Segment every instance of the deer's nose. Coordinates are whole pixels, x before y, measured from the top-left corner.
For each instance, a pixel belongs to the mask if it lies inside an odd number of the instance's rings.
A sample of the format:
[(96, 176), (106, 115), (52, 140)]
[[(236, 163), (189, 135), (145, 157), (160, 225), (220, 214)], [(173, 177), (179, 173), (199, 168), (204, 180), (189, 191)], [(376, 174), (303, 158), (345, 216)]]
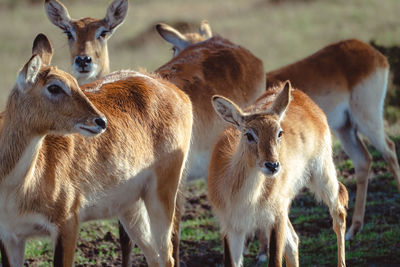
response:
[(75, 64), (80, 67), (83, 68), (84, 68), (91, 64), (92, 62), (92, 58), (89, 56), (76, 56), (75, 60)]
[(279, 162), (266, 162), (265, 161), (264, 166), (273, 173), (276, 173), (279, 169), (279, 164), (280, 166)]

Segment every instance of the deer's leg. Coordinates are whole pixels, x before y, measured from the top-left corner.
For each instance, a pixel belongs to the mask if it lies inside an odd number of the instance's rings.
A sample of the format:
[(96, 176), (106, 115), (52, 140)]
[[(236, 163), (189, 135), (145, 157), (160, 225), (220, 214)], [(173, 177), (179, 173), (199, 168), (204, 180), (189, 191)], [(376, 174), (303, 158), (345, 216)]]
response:
[(73, 266), (74, 262), (74, 257), (77, 237), (78, 235), (78, 223), (77, 218), (73, 217), (64, 222), (59, 228), (58, 234), (54, 244), (55, 248), (54, 253), (54, 266), (61, 267), (68, 267)]
[(329, 208), (331, 216), (333, 220), (333, 228), (336, 234), (337, 240), (338, 266), (345, 267), (345, 241), (346, 221), (348, 198), (348, 194), (344, 185), (337, 181), (336, 171), (331, 155), (330, 151), (327, 151), (326, 157), (321, 161), (321, 172), (317, 169), (312, 173), (312, 177), (310, 185), (310, 189), (316, 194), (317, 198), (322, 200)]
[(369, 176), (370, 178), (371, 161), (371, 157), (366, 148), (365, 145), (360, 138), (356, 130), (352, 126), (348, 125), (336, 132), (341, 142), (343, 149), (352, 160), (354, 165), (357, 182), (357, 189), (356, 194), (355, 207), (352, 219), (352, 223), (346, 235), (346, 239), (352, 239), (362, 228), (364, 219)]
[(118, 221), (119, 231), (119, 239), (122, 252), (122, 267), (131, 267), (132, 265), (131, 253), (133, 245), (133, 244), (120, 221)]
[(9, 239), (4, 239), (0, 241), (1, 254), (2, 258), (2, 265), (3, 267), (12, 266), (23, 266), (24, 260), (25, 244), (25, 240), (18, 239), (18, 240), (11, 238)]
[(275, 223), (271, 229), (269, 241), (269, 262), (268, 266), (273, 267), (282, 266), (282, 259), (284, 251), (285, 245), (285, 234), (286, 226), (288, 218), (287, 219), (285, 215), (280, 216), (282, 217), (277, 217)]
[(284, 257), (286, 262), (286, 266), (289, 267), (298, 267), (299, 265), (299, 260), (298, 249), (299, 239), (289, 219), (287, 221), (285, 235), (285, 248)]
[(173, 257), (175, 263), (175, 267), (179, 267), (180, 265), (179, 249), (180, 247), (180, 225), (182, 214), (184, 213), (185, 189), (185, 182), (181, 181), (179, 185), (179, 190), (177, 194), (176, 201), (176, 206), (174, 219), (174, 223), (172, 233)]
[[(128, 236), (129, 241), (134, 240), (142, 251), (145, 256), (148, 266), (158, 266), (158, 253), (155, 247), (153, 236), (150, 229), (150, 225), (148, 214), (145, 206), (143, 200), (138, 200), (125, 211), (119, 217), (120, 222), (123, 227), (125, 232)], [(133, 246), (133, 243), (130, 244)]]
[(173, 250), (171, 239), (172, 230), (179, 217), (175, 217), (175, 207), (178, 189), (184, 166), (185, 158), (183, 153), (178, 151), (171, 154), (163, 163), (163, 165), (156, 168), (156, 177), (149, 186), (145, 196), (145, 203), (149, 215), (151, 231), (155, 240), (159, 255), (159, 266), (174, 266), (174, 260), (172, 256)]
[(257, 234), (257, 235), (259, 239), (259, 248), (257, 258), (257, 266), (261, 266), (267, 262), (268, 242), (268, 238), (270, 238), (266, 235), (270, 234), (264, 229), (260, 229)]
[(246, 236), (244, 232), (234, 231), (230, 231), (225, 235), (224, 236), (224, 257), (225, 267), (230, 266), (236, 267), (241, 266), (242, 266), (243, 262), (243, 250)]

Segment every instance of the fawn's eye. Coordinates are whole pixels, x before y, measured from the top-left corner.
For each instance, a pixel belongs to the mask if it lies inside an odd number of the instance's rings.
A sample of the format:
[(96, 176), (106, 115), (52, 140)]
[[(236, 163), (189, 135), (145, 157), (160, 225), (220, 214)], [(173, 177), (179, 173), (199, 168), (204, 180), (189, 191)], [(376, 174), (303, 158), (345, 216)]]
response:
[(245, 134), (245, 135), (247, 139), (248, 142), (251, 143), (255, 142), (256, 141), (252, 133), (248, 132), (246, 133)]
[(73, 36), (71, 32), (70, 31), (66, 31), (64, 32), (67, 36), (68, 40), (73, 40)]
[(173, 54), (175, 57), (178, 53), (178, 51), (177, 47), (173, 46), (175, 47), (172, 47)]
[(278, 134), (278, 136), (279, 140), (282, 136), (284, 132), (282, 131), (284, 130), (280, 130)]
[(53, 84), (53, 85), (48, 86), (47, 89), (52, 95), (57, 95), (63, 93), (63, 90), (60, 86), (56, 85)]
[(106, 37), (109, 32), (110, 31), (104, 30), (100, 33), (99, 37), (104, 38)]

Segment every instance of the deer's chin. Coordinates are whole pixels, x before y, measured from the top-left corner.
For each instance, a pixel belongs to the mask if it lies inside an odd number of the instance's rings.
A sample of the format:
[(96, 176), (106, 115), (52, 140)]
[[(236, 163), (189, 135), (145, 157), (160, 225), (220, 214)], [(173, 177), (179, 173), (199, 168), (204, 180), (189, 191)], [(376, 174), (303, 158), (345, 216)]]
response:
[(88, 126), (80, 123), (75, 126), (76, 132), (84, 136), (89, 137), (95, 136), (100, 134), (104, 132), (106, 130), (98, 126)]
[(75, 78), (79, 80), (85, 80), (90, 81), (96, 78), (98, 74), (98, 65), (93, 63), (90, 68), (87, 68), (83, 69), (75, 65), (73, 65), (73, 70)]
[(263, 167), (262, 166), (261, 171), (267, 178), (275, 179), (278, 174), (279, 174), (280, 170), (280, 168), (279, 168), (275, 171), (274, 172), (267, 168)]

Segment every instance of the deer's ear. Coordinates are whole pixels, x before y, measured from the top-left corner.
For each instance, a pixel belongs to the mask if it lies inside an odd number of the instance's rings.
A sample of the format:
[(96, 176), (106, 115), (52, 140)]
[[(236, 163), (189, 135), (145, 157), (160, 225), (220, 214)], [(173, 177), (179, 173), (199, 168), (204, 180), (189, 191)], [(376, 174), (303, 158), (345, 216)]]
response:
[(292, 88), (289, 80), (288, 80), (284, 83), (283, 88), (279, 94), (276, 98), (271, 108), (271, 111), (276, 114), (282, 119), (290, 103), (291, 99), (291, 92)]
[(17, 78), (17, 82), (18, 90), (21, 92), (25, 92), (35, 84), (40, 70), (42, 65), (42, 61), (40, 56), (36, 54), (35, 53), (25, 65), (19, 73)]
[(177, 30), (174, 28), (168, 25), (163, 23), (160, 23), (156, 25), (156, 29), (163, 39), (170, 43), (179, 49), (180, 51), (186, 48), (189, 44), (189, 42), (186, 37)]
[(65, 31), (70, 29), (70, 23), (71, 19), (70, 17), (67, 9), (63, 4), (56, 0), (46, 0), (45, 3), (45, 7), (46, 13), (49, 19), (52, 23), (60, 28)]
[(205, 20), (203, 20), (200, 25), (199, 30), (199, 34), (203, 36), (204, 38), (208, 39), (212, 37), (212, 32), (210, 24)]
[(216, 112), (221, 118), (227, 122), (228, 122), (239, 128), (244, 125), (243, 124), (244, 120), (244, 115), (240, 108), (233, 102), (227, 98), (220, 96), (216, 95), (212, 97), (212, 104)]
[(121, 25), (124, 20), (126, 17), (128, 9), (128, 0), (114, 0), (110, 5), (107, 10), (104, 20), (108, 26), (109, 30), (111, 31), (115, 29), (120, 25)]
[(46, 65), (50, 65), (51, 59), (52, 59), (53, 51), (51, 44), (47, 37), (43, 34), (41, 33), (36, 36), (36, 37), (33, 43), (32, 52), (32, 54), (38, 54), (41, 58), (43, 64)]

